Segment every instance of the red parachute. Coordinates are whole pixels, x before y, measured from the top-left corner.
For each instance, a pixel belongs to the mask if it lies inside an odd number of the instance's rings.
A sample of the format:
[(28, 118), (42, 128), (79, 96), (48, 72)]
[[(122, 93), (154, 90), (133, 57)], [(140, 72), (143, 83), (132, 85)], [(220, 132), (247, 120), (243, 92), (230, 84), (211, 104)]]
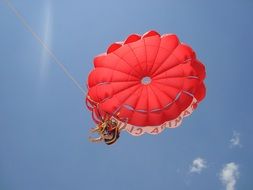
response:
[(107, 52), (97, 56), (94, 60), (94, 68), (89, 75), (88, 80), (88, 91), (86, 99), (88, 108), (92, 111), (93, 118), (96, 123), (100, 123), (100, 118), (108, 114), (119, 122), (127, 122), (124, 129), (133, 135), (138, 136), (146, 133), (153, 134), (157, 134), (161, 132), (166, 128), (174, 128), (180, 125), (183, 118), (191, 114), (198, 104), (205, 96), (205, 87), (204, 83), (205, 75), (205, 67), (196, 57), (195, 53), (188, 45), (181, 43), (175, 34), (169, 34), (161, 35), (155, 31), (150, 31), (141, 36), (136, 34), (129, 35), (125, 41), (111, 44), (107, 50)]

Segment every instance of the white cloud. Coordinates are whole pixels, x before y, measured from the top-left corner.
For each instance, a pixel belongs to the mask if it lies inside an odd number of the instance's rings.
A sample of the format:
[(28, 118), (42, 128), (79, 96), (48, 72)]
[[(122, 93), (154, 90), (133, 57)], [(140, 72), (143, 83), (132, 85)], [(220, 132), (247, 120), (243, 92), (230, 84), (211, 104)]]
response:
[(196, 158), (195, 161), (194, 159), (190, 167), (190, 172), (193, 173), (201, 173), (202, 170), (207, 167), (206, 162), (204, 159), (200, 158)]
[(231, 163), (226, 164), (220, 173), (220, 178), (221, 182), (225, 185), (226, 189), (227, 190), (235, 190), (236, 181), (239, 177), (239, 170), (238, 172), (239, 168), (238, 165), (234, 164), (236, 163), (231, 162)]
[(240, 147), (241, 146), (240, 139), (240, 133), (239, 133), (235, 131), (233, 131), (233, 135), (231, 139), (230, 140), (230, 146), (233, 147), (239, 146)]

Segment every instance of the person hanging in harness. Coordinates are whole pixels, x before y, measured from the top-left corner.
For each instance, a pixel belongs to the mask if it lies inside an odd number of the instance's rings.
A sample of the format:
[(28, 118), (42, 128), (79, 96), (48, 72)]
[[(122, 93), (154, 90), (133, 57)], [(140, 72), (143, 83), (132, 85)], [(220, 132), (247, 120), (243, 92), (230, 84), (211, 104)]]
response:
[(89, 140), (92, 142), (99, 142), (103, 141), (108, 145), (114, 144), (116, 142), (120, 135), (121, 130), (123, 130), (126, 126), (127, 122), (124, 123), (124, 125), (122, 125), (122, 122), (119, 122), (112, 118), (106, 117), (106, 119), (102, 119), (101, 123), (96, 126), (96, 128), (92, 128), (90, 132), (93, 133), (98, 133), (99, 135), (99, 137), (95, 138), (89, 137)]

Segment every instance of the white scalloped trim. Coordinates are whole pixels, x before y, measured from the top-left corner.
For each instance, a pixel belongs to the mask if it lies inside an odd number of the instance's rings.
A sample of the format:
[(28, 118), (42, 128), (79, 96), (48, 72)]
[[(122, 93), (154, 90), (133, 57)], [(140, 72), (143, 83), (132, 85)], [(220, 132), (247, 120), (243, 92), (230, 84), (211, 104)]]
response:
[[(193, 104), (197, 103), (197, 99), (196, 101), (195, 97), (189, 107), (180, 114), (176, 119), (164, 122), (164, 123), (158, 126), (148, 126), (142, 127), (136, 126), (129, 124), (127, 124), (123, 130), (127, 131), (129, 133), (134, 136), (138, 136), (142, 135), (146, 133), (153, 135), (156, 135), (160, 133), (166, 128), (175, 128), (179, 126), (182, 122), (183, 118), (188, 116), (191, 115), (194, 110)], [(124, 122), (122, 122), (114, 118), (116, 120), (121, 124), (119, 125), (124, 125)]]

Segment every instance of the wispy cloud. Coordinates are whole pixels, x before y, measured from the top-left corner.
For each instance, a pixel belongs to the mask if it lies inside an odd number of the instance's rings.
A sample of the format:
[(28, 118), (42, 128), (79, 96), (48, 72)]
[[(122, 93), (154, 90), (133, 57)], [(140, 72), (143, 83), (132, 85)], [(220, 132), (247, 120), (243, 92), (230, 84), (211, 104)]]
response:
[(222, 183), (223, 183), (226, 188), (226, 190), (235, 190), (235, 188), (236, 182), (239, 177), (239, 169), (238, 165), (237, 165), (233, 162), (226, 164), (220, 173), (220, 179)]
[(207, 166), (207, 164), (205, 160), (199, 157), (195, 159), (194, 159), (190, 167), (190, 173), (201, 173), (203, 169), (205, 169)]
[(230, 147), (238, 147), (236, 146), (241, 147), (240, 137), (240, 133), (239, 133), (235, 131), (233, 131), (233, 134), (231, 139), (230, 140)]

